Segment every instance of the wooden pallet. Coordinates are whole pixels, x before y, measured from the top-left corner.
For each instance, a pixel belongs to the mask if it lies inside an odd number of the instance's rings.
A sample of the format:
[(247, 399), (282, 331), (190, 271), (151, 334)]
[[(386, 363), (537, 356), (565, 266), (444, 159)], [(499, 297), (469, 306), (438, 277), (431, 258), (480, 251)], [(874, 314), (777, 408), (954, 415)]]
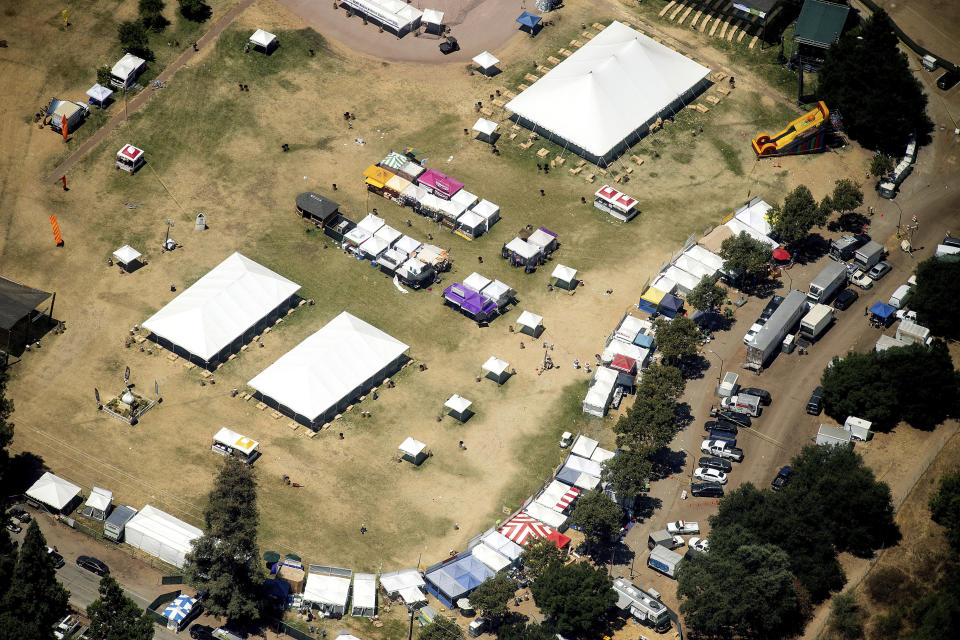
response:
[(644, 162), (644, 158), (642, 158), (636, 155), (631, 155), (631, 160), (638, 165), (642, 165)]
[(560, 55), (561, 55), (565, 57), (569, 57), (573, 53), (567, 49), (564, 48), (559, 50)]
[(705, 99), (709, 102), (715, 105), (719, 103), (720, 99), (717, 97), (713, 95), (707, 95)]
[(730, 94), (731, 90), (728, 88), (721, 86), (717, 86), (716, 89), (717, 92), (725, 96)]
[(604, 25), (595, 22), (591, 25), (595, 30), (599, 31), (603, 31), (606, 27)]
[(535, 69), (541, 74), (545, 74), (551, 70), (549, 68), (542, 65), (540, 65)]
[(754, 36), (750, 42), (749, 47), (749, 49), (753, 49), (756, 44), (758, 40), (758, 36)]
[(494, 99), (492, 102), (493, 105), (499, 108), (503, 108), (506, 104), (504, 100), (499, 98), (498, 99)]
[(677, 24), (682, 25), (684, 21), (685, 21), (692, 11), (693, 9), (692, 7), (688, 7), (681, 17)]
[(562, 166), (565, 162), (565, 158), (561, 157), (562, 156), (557, 156), (550, 162), (554, 166)]
[(524, 79), (532, 83), (535, 83), (539, 78), (540, 77), (529, 73), (525, 73)]
[(544, 158), (549, 154), (549, 150), (546, 148), (543, 148), (539, 149), (536, 155), (540, 158)]
[(590, 183), (594, 183), (595, 181), (595, 174), (591, 173), (592, 174), (588, 174), (585, 178), (586, 181)]
[(528, 85), (524, 84), (519, 84), (518, 87), (518, 89), (522, 92), (528, 89), (529, 87)]
[(521, 149), (525, 150), (530, 148), (532, 146), (533, 142), (532, 140), (525, 143), (522, 143), (518, 145)]
[(676, 4), (675, 0), (672, 0), (659, 12), (658, 17), (662, 17)]
[(719, 71), (712, 74), (711, 78), (714, 82), (718, 83), (722, 81), (728, 77), (727, 74), (721, 71)]
[(547, 59), (549, 63), (555, 66), (561, 63), (561, 60), (553, 56), (549, 56)]
[(516, 132), (512, 132), (508, 137), (509, 140), (513, 140), (517, 137), (518, 133)]
[(583, 168), (582, 166), (580, 167), (572, 168), (567, 171), (571, 175), (577, 175), (582, 172)]

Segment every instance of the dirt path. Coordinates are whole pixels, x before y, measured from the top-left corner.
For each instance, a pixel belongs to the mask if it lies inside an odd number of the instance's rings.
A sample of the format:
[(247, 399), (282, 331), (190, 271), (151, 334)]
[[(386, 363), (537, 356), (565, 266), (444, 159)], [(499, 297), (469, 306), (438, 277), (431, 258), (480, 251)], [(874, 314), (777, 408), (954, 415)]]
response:
[[(44, 183), (53, 184), (64, 175), (78, 162), (116, 129), (120, 124), (126, 120), (129, 114), (134, 112), (146, 103), (156, 90), (145, 88), (142, 92), (129, 102), (122, 111), (118, 110), (112, 118), (51, 173), (46, 177)], [(219, 35), (242, 13), (257, 0), (245, 0), (227, 13), (206, 33), (197, 42), (197, 46), (201, 51), (207, 44), (212, 44)], [(198, 53), (188, 48), (155, 79), (160, 82), (165, 82), (172, 78), (187, 62), (196, 56)]]

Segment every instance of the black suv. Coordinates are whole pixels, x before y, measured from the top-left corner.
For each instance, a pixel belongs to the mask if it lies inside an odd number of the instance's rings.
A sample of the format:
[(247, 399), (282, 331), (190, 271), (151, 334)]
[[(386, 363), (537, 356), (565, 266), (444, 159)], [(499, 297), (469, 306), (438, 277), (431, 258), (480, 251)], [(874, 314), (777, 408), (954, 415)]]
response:
[(784, 487), (789, 481), (791, 473), (791, 466), (784, 466), (779, 471), (771, 484), (772, 489), (776, 491)]
[(215, 640), (215, 636), (213, 634), (214, 628), (206, 625), (196, 624), (190, 628), (189, 634), (191, 639), (196, 640)]
[(724, 493), (723, 487), (720, 483), (714, 482), (705, 482), (703, 483), (691, 483), (691, 487), (690, 491), (692, 496), (697, 497), (723, 497)]
[(738, 433), (738, 426), (730, 421), (722, 420), (705, 421), (704, 426), (705, 431), (712, 432), (712, 431), (737, 435)]
[(751, 395), (758, 397), (762, 406), (769, 406), (772, 401), (772, 396), (768, 391), (758, 388), (748, 387), (739, 389), (738, 393), (741, 394)]
[(726, 473), (730, 473), (732, 470), (732, 463), (729, 461), (721, 458), (710, 456), (707, 456), (698, 458), (698, 466), (702, 468), (708, 468), (717, 470)]
[(838, 310), (847, 310), (852, 304), (858, 300), (859, 295), (854, 289), (846, 288), (841, 291), (834, 300), (834, 307)]
[(960, 82), (960, 71), (952, 70), (941, 75), (937, 82), (937, 86), (942, 90), (947, 91)]
[(822, 410), (822, 387), (818, 385), (813, 392), (806, 406), (806, 411), (808, 414), (817, 416), (821, 414)]
[(783, 296), (775, 295), (771, 299), (760, 314), (760, 318), (765, 321), (769, 319), (784, 300)]
[(710, 412), (710, 416), (723, 420), (734, 423), (742, 427), (749, 427), (753, 424), (750, 416), (737, 412), (720, 409), (713, 407)]

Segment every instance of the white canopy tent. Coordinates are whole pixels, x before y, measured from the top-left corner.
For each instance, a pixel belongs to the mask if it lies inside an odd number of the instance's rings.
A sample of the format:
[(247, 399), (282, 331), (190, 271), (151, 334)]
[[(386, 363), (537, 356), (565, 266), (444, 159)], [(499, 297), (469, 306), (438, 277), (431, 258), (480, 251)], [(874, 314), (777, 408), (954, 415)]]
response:
[(224, 359), (226, 350), (235, 348), (258, 332), (258, 325), (268, 326), (273, 315), (281, 313), (300, 286), (238, 253), (234, 253), (181, 293), (169, 303), (143, 323), (143, 327), (153, 333), (162, 345), (182, 355), (197, 357), (205, 365)]
[(472, 238), (479, 237), (486, 229), (485, 219), (472, 210), (468, 209), (456, 219), (458, 231), (465, 233)]
[(769, 245), (773, 249), (778, 248), (780, 245), (762, 231), (754, 227), (735, 216), (724, 224), (729, 228), (734, 236), (736, 236), (743, 232), (757, 240)]
[(80, 494), (81, 488), (74, 484), (49, 472), (45, 472), (26, 492), (26, 496), (36, 501), (47, 505), (58, 511), (63, 509), (67, 506)]
[(129, 245), (124, 245), (113, 252), (114, 259), (120, 264), (127, 266), (139, 260), (142, 256), (142, 254), (134, 249)]
[(363, 229), (372, 235), (378, 232), (385, 224), (385, 220), (382, 218), (372, 213), (368, 213), (357, 225), (357, 228)]
[(535, 502), (548, 508), (558, 512), (562, 512), (571, 506), (580, 493), (579, 489), (570, 486), (564, 483), (554, 479), (535, 500)]
[(519, 545), (496, 530), (491, 530), (481, 538), (482, 544), (491, 548), (512, 561), (518, 560), (522, 554), (523, 548)]
[(402, 233), (389, 225), (384, 224), (373, 236), (387, 242), (388, 247), (392, 247), (403, 235)]
[(147, 505), (125, 524), (124, 535), (127, 543), (176, 567), (182, 567), (185, 561), (185, 555), (192, 550), (192, 543), (204, 533), (200, 529), (178, 519), (150, 505)]
[(696, 259), (689, 254), (683, 253), (677, 257), (673, 264), (696, 277), (701, 279), (705, 276), (713, 278), (717, 276), (717, 271)]
[(303, 595), (303, 600), (332, 615), (345, 615), (350, 592), (351, 581), (349, 577), (345, 577), (315, 573), (308, 573)]
[(531, 502), (524, 510), (527, 514), (545, 524), (554, 528), (560, 528), (567, 520), (567, 516), (553, 509), (536, 502)]
[(506, 108), (514, 113), (519, 123), (540, 133), (593, 162), (605, 165), (645, 134), (650, 123), (681, 108), (705, 85), (709, 69), (615, 20), (600, 33), (507, 104)]
[(418, 27), (421, 22), (423, 14), (421, 11), (401, 0), (341, 0), (344, 4), (372, 18), (400, 35)]
[(611, 399), (618, 376), (618, 372), (612, 369), (605, 367), (600, 367), (596, 371), (582, 405), (582, 412), (602, 418)]
[(723, 259), (718, 255), (699, 245), (695, 244), (687, 248), (684, 253), (704, 264), (716, 272), (723, 270)]
[(376, 612), (376, 585), (377, 579), (375, 574), (358, 573), (354, 575), (353, 588), (353, 597), (351, 611), (351, 616), (372, 617)]
[(589, 459), (598, 446), (598, 441), (581, 434), (577, 438), (571, 448), (570, 453)]
[(677, 282), (663, 274), (659, 274), (650, 286), (665, 293), (673, 294), (677, 288)]
[(480, 139), (486, 142), (491, 142), (493, 141), (492, 137), (498, 127), (497, 123), (480, 117), (473, 126), (472, 130), (477, 132)]
[(542, 325), (543, 317), (526, 310), (521, 313), (516, 322), (521, 326), (521, 331), (537, 338)]
[(258, 447), (259, 442), (229, 429), (225, 427), (219, 430), (214, 436), (214, 441), (225, 445), (240, 452), (245, 456), (249, 456)]
[(755, 229), (766, 236), (770, 236), (773, 232), (773, 227), (768, 217), (773, 207), (758, 196), (739, 209), (734, 213), (734, 217), (749, 226)]
[(258, 28), (249, 38), (249, 42), (255, 46), (260, 47), (269, 53), (278, 43), (276, 35)]
[(486, 76), (488, 74), (495, 69), (500, 60), (485, 50), (472, 58), (472, 60)]
[(420, 465), (427, 456), (426, 449), (427, 445), (411, 437), (407, 437), (398, 448), (403, 458), (404, 459), (416, 465)]
[(483, 218), (486, 224), (486, 231), (499, 219), (500, 210), (499, 206), (483, 198), (480, 202), (473, 207), (472, 211)]
[(342, 312), (323, 327), (289, 351), (247, 383), (259, 392), (267, 404), (286, 411), (313, 424), (330, 413), (341, 410), (360, 396), (366, 388), (377, 384), (398, 368), (408, 346), (366, 322), (346, 312)]
[(645, 368), (649, 354), (649, 349), (626, 341), (615, 338), (606, 346), (601, 354), (601, 361), (605, 364), (610, 364), (616, 355), (622, 355), (634, 359), (638, 370)]
[(516, 254), (525, 260), (531, 260), (540, 254), (540, 249), (520, 238), (515, 238), (506, 243), (506, 249), (511, 252)]
[(626, 315), (623, 319), (620, 325), (615, 332), (615, 337), (626, 342), (633, 342), (639, 334), (649, 332), (652, 328), (652, 323), (645, 319), (630, 315)]
[(93, 486), (81, 513), (86, 517), (101, 521), (105, 520), (110, 511), (113, 497), (112, 491), (97, 486)]
[(688, 294), (700, 283), (700, 278), (674, 265), (670, 265), (663, 273), (669, 279), (676, 283), (676, 289), (680, 291), (684, 296)]
[(527, 242), (539, 248), (545, 253), (550, 253), (557, 247), (557, 236), (549, 233), (542, 228), (536, 230), (527, 238)]
[(409, 236), (405, 235), (395, 243), (394, 248), (403, 252), (408, 256), (414, 253), (422, 246), (421, 242)]
[(450, 202), (454, 203), (459, 206), (463, 206), (465, 208), (469, 208), (476, 204), (479, 200), (476, 195), (464, 189), (460, 189), (450, 198)]
[(616, 452), (599, 447), (597, 447), (591, 456), (590, 459), (595, 462), (602, 464), (616, 456)]
[(493, 281), (476, 272), (474, 272), (462, 280), (463, 287), (479, 293)]
[(87, 95), (94, 100), (102, 104), (111, 96), (114, 91), (97, 83), (87, 90), (86, 95)]
[[(412, 568), (393, 571), (381, 574), (380, 579), (380, 585), (388, 596), (393, 597), (398, 594), (402, 594), (404, 590), (416, 590), (421, 596), (423, 595), (421, 590), (424, 586), (425, 582), (417, 570)], [(405, 602), (409, 603), (412, 602), (404, 596)]]
[(428, 24), (439, 25), (443, 25), (444, 12), (432, 9), (423, 9), (422, 22)]
[(504, 382), (509, 375), (507, 371), (509, 363), (496, 357), (492, 356), (482, 365), (483, 371), (487, 372), (487, 376), (501, 384)]
[(569, 289), (574, 287), (576, 281), (577, 270), (558, 263), (550, 276), (557, 279), (557, 285)]
[(462, 422), (466, 420), (469, 417), (468, 412), (472, 402), (458, 394), (454, 394), (445, 402), (444, 406), (450, 410), (450, 415)]
[(362, 255), (371, 259), (375, 260), (389, 248), (389, 243), (385, 240), (375, 235), (363, 242), (359, 248)]
[(498, 572), (510, 566), (512, 561), (492, 548), (483, 544), (474, 547), (471, 551), (473, 556), (493, 571)]
[(481, 294), (497, 303), (498, 307), (503, 308), (515, 297), (516, 293), (510, 286), (498, 280), (494, 280), (481, 291)]

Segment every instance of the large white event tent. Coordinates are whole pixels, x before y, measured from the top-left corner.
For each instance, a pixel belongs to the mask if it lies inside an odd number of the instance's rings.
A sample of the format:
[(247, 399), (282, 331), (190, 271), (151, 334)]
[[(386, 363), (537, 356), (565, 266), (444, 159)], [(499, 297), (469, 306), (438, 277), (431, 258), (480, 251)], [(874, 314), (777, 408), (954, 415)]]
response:
[(368, 387), (375, 386), (398, 369), (409, 346), (347, 312), (342, 312), (323, 327), (282, 356), (248, 383), (261, 397), (266, 404), (312, 427), (346, 408), (361, 396)]
[(178, 519), (150, 505), (147, 505), (126, 523), (124, 531), (125, 540), (128, 544), (177, 567), (183, 567), (185, 560), (185, 555), (191, 551), (193, 541), (200, 537), (203, 533), (200, 529)]
[(506, 105), (515, 121), (594, 163), (605, 166), (641, 138), (656, 119), (675, 113), (707, 86), (709, 69), (621, 23), (614, 20), (609, 26)]
[(341, 0), (343, 4), (363, 14), (393, 31), (398, 35), (402, 35), (420, 26), (423, 15), (421, 11), (401, 0)]
[(427, 602), (426, 596), (423, 591), (425, 582), (417, 570), (412, 568), (383, 573), (380, 577), (380, 584), (390, 598), (400, 595), (408, 606), (418, 602)]
[(375, 574), (358, 573), (354, 575), (353, 590), (353, 596), (351, 608), (351, 616), (372, 617), (376, 612), (376, 583), (377, 579)]
[(284, 314), (293, 303), (295, 294), (301, 286), (238, 253), (234, 253), (203, 276), (143, 323), (143, 327), (151, 332), (158, 344), (206, 368), (214, 367)]
[(81, 491), (80, 487), (49, 472), (45, 472), (26, 492), (27, 497), (51, 507), (59, 511), (68, 506)]
[(345, 615), (350, 592), (351, 582), (350, 577), (348, 577), (310, 572), (308, 573), (303, 595), (304, 602), (309, 603), (314, 607), (333, 616), (338, 615)]

